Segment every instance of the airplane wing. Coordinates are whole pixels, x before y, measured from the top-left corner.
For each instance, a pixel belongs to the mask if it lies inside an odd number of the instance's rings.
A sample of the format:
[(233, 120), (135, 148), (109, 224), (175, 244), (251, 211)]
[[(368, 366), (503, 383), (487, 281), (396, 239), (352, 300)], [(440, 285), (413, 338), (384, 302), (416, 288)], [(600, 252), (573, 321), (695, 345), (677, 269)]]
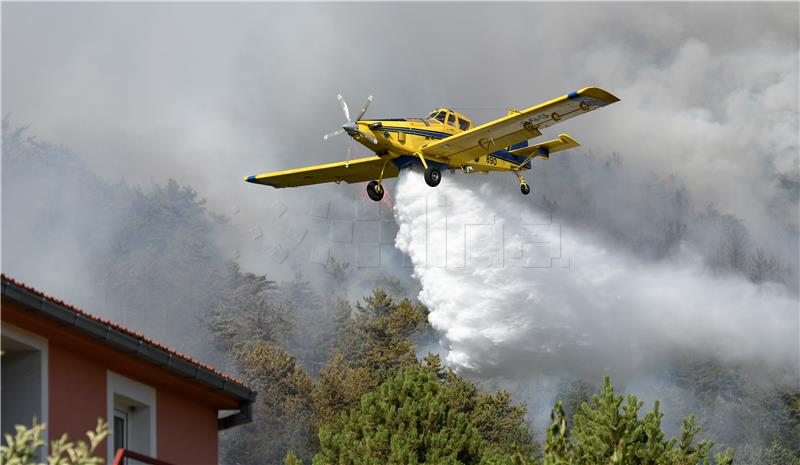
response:
[(385, 164), (384, 179), (398, 176), (399, 170), (395, 164), (390, 162), (384, 163), (388, 159), (375, 156), (363, 158), (328, 164), (248, 176), (243, 180), (253, 183), (267, 185), (277, 188), (293, 187), (333, 182), (339, 182), (356, 183), (378, 179)]
[(423, 156), (445, 161), (451, 165), (459, 165), (468, 161), (541, 135), (540, 130), (579, 115), (620, 100), (605, 90), (595, 87), (587, 87), (518, 112), (513, 112), (507, 116), (430, 144), (420, 149)]

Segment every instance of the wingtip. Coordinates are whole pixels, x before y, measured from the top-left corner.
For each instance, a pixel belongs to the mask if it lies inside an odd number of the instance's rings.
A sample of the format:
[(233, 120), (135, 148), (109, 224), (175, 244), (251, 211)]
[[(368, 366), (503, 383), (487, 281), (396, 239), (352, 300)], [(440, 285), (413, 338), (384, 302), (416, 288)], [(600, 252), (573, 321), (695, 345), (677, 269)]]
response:
[(608, 104), (614, 103), (620, 101), (620, 99), (614, 95), (607, 91), (599, 87), (594, 86), (590, 86), (570, 94), (571, 97), (574, 93), (577, 97), (578, 94), (583, 95), (606, 102)]
[(575, 147), (580, 146), (580, 144), (573, 138), (570, 135), (566, 134), (560, 134), (558, 138), (562, 141), (560, 142), (571, 145)]
[(251, 182), (252, 183), (256, 181), (256, 175), (249, 175), (251, 176), (247, 176), (243, 177), (243, 180), (247, 182)]

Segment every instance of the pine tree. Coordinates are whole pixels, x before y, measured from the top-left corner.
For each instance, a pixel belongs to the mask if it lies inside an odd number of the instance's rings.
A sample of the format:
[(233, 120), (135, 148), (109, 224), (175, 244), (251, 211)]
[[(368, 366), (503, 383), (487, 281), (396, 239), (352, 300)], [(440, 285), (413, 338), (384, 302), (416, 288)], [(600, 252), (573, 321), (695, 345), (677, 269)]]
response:
[(300, 367), (296, 366), (295, 359), (280, 347), (257, 340), (253, 342), (240, 344), (232, 348), (232, 356), (246, 382), (258, 392), (254, 408), (254, 421), (234, 430), (225, 452), (226, 462), (242, 464), (275, 464), (281, 462), (289, 450), (293, 451), (303, 458), (309, 458), (316, 446), (312, 419), (311, 396), (313, 381)]
[[(417, 364), (402, 367), (395, 376), (363, 395), (354, 407), (339, 413), (338, 418), (330, 420), (320, 428), (320, 453), (315, 456), (314, 464), (343, 464), (402, 463), (512, 465), (533, 464), (537, 449), (530, 433), (524, 423), (525, 406), (512, 406), (508, 393), (484, 394), (473, 383), (463, 380), (451, 371), (445, 373), (438, 356), (428, 355), (425, 367)], [(324, 371), (320, 384), (331, 386), (324, 391), (317, 389), (315, 396), (327, 391), (342, 406), (357, 391), (337, 390), (334, 386), (349, 386), (341, 370)], [(369, 383), (373, 378), (368, 377), (359, 381)], [(325, 382), (328, 377), (337, 379)]]
[[(610, 381), (606, 376), (602, 393), (593, 397), (591, 403), (583, 403), (574, 417), (574, 427), (568, 431), (566, 419), (562, 406), (559, 402), (553, 411), (545, 445), (544, 465), (605, 465), (609, 464), (628, 465), (689, 465), (708, 464), (712, 443), (708, 441), (693, 442), (700, 431), (692, 415), (684, 420), (680, 439), (665, 440), (661, 427), (662, 414), (656, 400), (653, 410), (640, 419), (638, 413), (643, 404), (634, 396), (628, 396), (627, 401), (615, 394)], [(716, 454), (716, 465), (731, 465), (733, 458), (732, 452), (729, 448), (725, 453)]]
[(210, 298), (212, 307), (209, 312), (208, 326), (216, 345), (226, 353), (230, 352), (234, 346), (241, 343), (257, 341), (276, 344), (286, 343), (286, 335), (292, 327), (288, 308), (275, 296), (276, 284), (269, 280), (265, 276), (241, 272), (237, 263), (229, 262), (224, 273), (218, 273), (215, 288)]
[(340, 423), (333, 428), (323, 427), (320, 431), (320, 441), (321, 451), (314, 458), (314, 465), (334, 464), (350, 465), (385, 464), (444, 464), (479, 463), (481, 450), (485, 445), (478, 430), (471, 425), (466, 415), (456, 411), (448, 406), (446, 389), (431, 371), (420, 367), (406, 367), (396, 377), (386, 382), (376, 391), (363, 396), (359, 406), (342, 414)]

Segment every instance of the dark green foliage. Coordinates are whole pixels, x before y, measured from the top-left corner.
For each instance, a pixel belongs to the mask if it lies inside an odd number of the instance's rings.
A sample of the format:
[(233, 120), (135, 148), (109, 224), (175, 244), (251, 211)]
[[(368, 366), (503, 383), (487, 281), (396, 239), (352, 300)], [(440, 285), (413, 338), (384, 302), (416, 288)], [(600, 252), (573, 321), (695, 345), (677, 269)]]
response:
[(466, 415), (449, 408), (446, 398), (447, 391), (430, 371), (415, 367), (408, 367), (398, 373), (395, 378), (385, 383), (375, 392), (367, 393), (362, 397), (359, 407), (344, 413), (338, 425), (332, 428), (324, 427), (320, 430), (320, 453), (315, 456), (314, 464), (336, 463), (341, 464), (433, 464), (478, 463), (481, 445), (480, 432), (470, 424)]
[(355, 308), (355, 318), (349, 320), (341, 327), (331, 358), (321, 370), (319, 382), (314, 393), (314, 403), (320, 425), (334, 421), (342, 410), (355, 406), (363, 394), (377, 388), (381, 383), (395, 374), (399, 368), (417, 363), (415, 350), (411, 337), (430, 328), (427, 321), (427, 311), (424, 306), (413, 304), (407, 300), (396, 303), (382, 289), (377, 289)]
[(237, 345), (232, 348), (232, 358), (247, 382), (258, 392), (254, 412), (254, 421), (233, 431), (224, 455), (227, 463), (250, 464), (279, 464), (290, 449), (303, 458), (309, 458), (316, 445), (315, 430), (313, 426), (313, 412), (311, 406), (311, 393), (313, 389), (313, 380), (295, 363), (295, 359), (280, 347), (260, 341)]
[[(552, 413), (545, 446), (544, 465), (599, 465), (603, 464), (658, 465), (691, 465), (707, 463), (712, 443), (708, 441), (701, 441), (695, 444), (695, 438), (700, 431), (692, 416), (685, 419), (679, 439), (665, 440), (661, 427), (662, 414), (657, 400), (652, 411), (639, 418), (638, 414), (643, 404), (633, 395), (624, 400), (622, 395), (615, 395), (611, 381), (606, 377), (602, 394), (593, 396), (591, 403), (583, 403), (574, 417), (574, 427), (569, 430), (561, 403), (557, 404)], [(733, 455), (730, 449), (725, 453), (716, 454), (717, 465), (731, 465)]]
[(601, 392), (601, 386), (584, 380), (577, 380), (565, 384), (561, 389), (558, 398), (561, 399), (561, 403), (567, 423), (567, 427), (571, 428), (573, 424), (573, 415), (578, 412), (582, 404), (590, 402), (594, 395)]
[(284, 461), (284, 465), (302, 465), (302, 461), (299, 459), (297, 457), (291, 450), (287, 455)]
[[(514, 464), (532, 463), (537, 448), (524, 420), (527, 408), (513, 405), (508, 392), (489, 394), (479, 391), (473, 383), (462, 379), (452, 372), (443, 370), (438, 356), (428, 355), (425, 366), (410, 364), (400, 369), (397, 375), (376, 388), (367, 391), (353, 402), (356, 394), (374, 381), (365, 367), (347, 370), (335, 369), (323, 372), (323, 376), (338, 377), (335, 384), (343, 389), (329, 389), (334, 383), (321, 381), (315, 395), (327, 394), (329, 400), (327, 418), (320, 430), (321, 452), (315, 457), (314, 464), (336, 463), (349, 464), (387, 463), (455, 463)], [(330, 417), (351, 403), (356, 404), (337, 418)], [(331, 367), (338, 367), (342, 359), (338, 356)]]
[[(355, 410), (364, 405), (365, 397), (382, 389), (381, 384), (391, 382), (398, 373), (404, 373), (408, 370), (424, 370), (429, 374), (423, 379), (436, 381), (440, 400), (452, 415), (463, 415), (470, 427), (478, 436), (480, 443), (485, 445), (481, 457), (498, 464), (521, 463), (531, 460), (537, 448), (530, 432), (525, 423), (526, 406), (513, 404), (509, 393), (504, 391), (493, 394), (484, 393), (473, 383), (461, 378), (452, 371), (444, 369), (438, 356), (428, 354), (425, 367), (421, 368), (417, 360), (412, 339), (430, 331), (425, 307), (406, 300), (396, 302), (383, 290), (377, 289), (355, 308), (355, 318), (344, 325), (331, 358), (321, 371), (319, 380), (312, 394), (317, 425), (330, 431), (345, 427), (344, 421), (348, 419), (342, 412)], [(517, 457), (517, 462), (511, 462), (513, 457)]]
[(466, 414), (471, 424), (477, 428), (482, 438), (502, 452), (508, 454), (518, 451), (525, 456), (535, 456), (540, 448), (533, 440), (533, 436), (525, 421), (527, 408), (525, 404), (515, 405), (508, 391), (503, 390), (492, 393), (482, 391), (474, 382), (464, 379), (451, 370), (442, 369), (439, 356), (429, 354), (425, 359), (427, 368), (437, 375), (447, 387), (449, 392), (447, 399), (449, 406), (459, 412)]
[(371, 296), (366, 297), (363, 302), (357, 305), (355, 312), (355, 318), (344, 327), (334, 351), (338, 355), (352, 368), (367, 368), (382, 378), (377, 381), (376, 386), (393, 375), (399, 367), (416, 363), (416, 356), (411, 336), (430, 329), (427, 319), (427, 309), (421, 305), (414, 305), (408, 299), (397, 303), (382, 289), (376, 289)]

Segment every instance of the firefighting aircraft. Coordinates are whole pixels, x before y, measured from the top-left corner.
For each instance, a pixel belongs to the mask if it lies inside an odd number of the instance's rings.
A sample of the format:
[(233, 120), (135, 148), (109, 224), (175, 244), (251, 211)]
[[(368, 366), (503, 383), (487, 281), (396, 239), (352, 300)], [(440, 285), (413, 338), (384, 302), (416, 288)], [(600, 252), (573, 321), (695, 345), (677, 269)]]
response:
[(348, 107), (341, 95), (337, 97), (347, 121), (340, 129), (325, 135), (324, 140), (345, 133), (373, 152), (372, 156), (333, 163), (248, 176), (244, 181), (280, 188), (335, 182), (356, 183), (370, 181), (366, 187), (368, 196), (375, 201), (380, 201), (384, 195), (383, 179), (397, 177), (401, 169), (417, 166), (424, 168), (424, 179), (429, 186), (434, 187), (440, 183), (443, 170), (461, 170), (466, 173), (499, 171), (512, 172), (518, 179), (521, 192), (526, 195), (530, 193), (530, 187), (520, 172), (530, 169), (532, 158), (549, 159), (551, 154), (579, 146), (577, 142), (567, 134), (561, 134), (555, 139), (531, 145), (527, 141), (541, 135), (541, 130), (560, 122), (618, 101), (617, 97), (599, 87), (587, 87), (520, 111), (510, 110), (506, 116), (476, 127), (471, 120), (459, 113), (445, 108), (439, 108), (423, 118), (373, 119), (362, 119), (373, 99), (369, 97), (356, 118), (352, 121)]

